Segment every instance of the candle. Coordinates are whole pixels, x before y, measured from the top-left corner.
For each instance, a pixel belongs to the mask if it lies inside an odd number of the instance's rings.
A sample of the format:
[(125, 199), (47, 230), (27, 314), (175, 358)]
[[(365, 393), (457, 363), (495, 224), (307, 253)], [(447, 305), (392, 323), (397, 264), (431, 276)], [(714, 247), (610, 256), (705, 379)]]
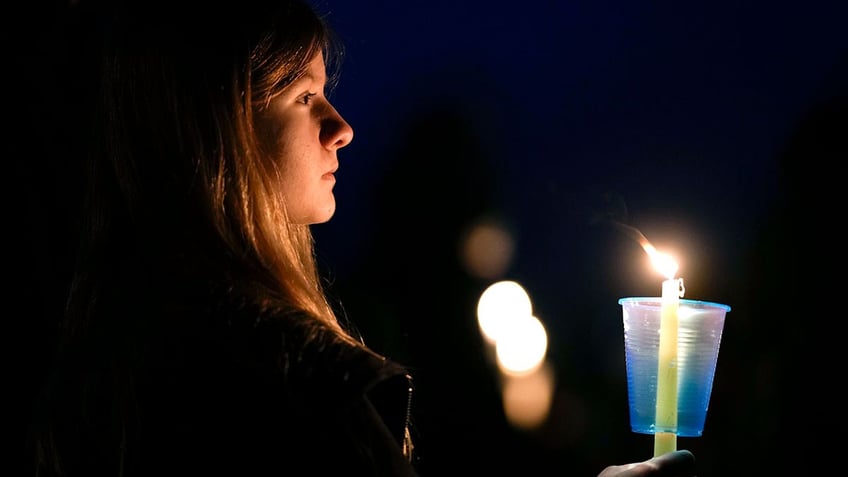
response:
[[(668, 255), (659, 253), (655, 248), (638, 229), (616, 222), (612, 223), (638, 241), (651, 260), (654, 267), (667, 278), (662, 284), (661, 311), (655, 415), (654, 422), (654, 457), (676, 450), (678, 406), (678, 320), (679, 298), (684, 295), (683, 278), (674, 278), (678, 268), (677, 262)], [(657, 429), (672, 429), (673, 432), (661, 431)]]
[(671, 278), (662, 282), (661, 316), (656, 400), (654, 457), (662, 454), (676, 450), (676, 433), (662, 430), (672, 429), (676, 430), (678, 413), (677, 398), (678, 370), (677, 357), (678, 316), (680, 285), (680, 280)]
[(676, 450), (676, 434), (678, 410), (678, 364), (677, 355), (679, 298), (683, 293), (683, 278), (674, 278), (678, 268), (676, 261), (666, 254), (661, 254), (642, 236), (641, 244), (657, 270), (668, 278), (662, 282), (661, 317), (659, 334), (658, 367), (656, 397), (654, 444), (654, 457)]

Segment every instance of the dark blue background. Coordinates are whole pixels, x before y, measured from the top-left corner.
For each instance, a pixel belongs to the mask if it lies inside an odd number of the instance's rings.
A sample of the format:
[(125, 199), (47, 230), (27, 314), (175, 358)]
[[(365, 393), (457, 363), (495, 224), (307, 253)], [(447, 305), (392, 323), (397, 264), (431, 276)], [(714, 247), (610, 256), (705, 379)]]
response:
[[(805, 187), (832, 187), (833, 162), (847, 159), (844, 99), (848, 90), (848, 9), (845, 2), (573, 2), (530, 0), (521, 2), (387, 1), (321, 2), (348, 49), (334, 103), (355, 129), (355, 140), (341, 154), (335, 218), (315, 228), (319, 251), (336, 294), (372, 346), (412, 365), (417, 382), (416, 406), (422, 465), (432, 476), (452, 468), (467, 476), (522, 469), (529, 475), (595, 475), (605, 464), (641, 460), (652, 454), (652, 437), (629, 432), (619, 296), (659, 295), (661, 277), (651, 269), (641, 248), (631, 238), (591, 220), (603, 212), (641, 230), (658, 248), (676, 253), (688, 297), (731, 304), (704, 437), (679, 440), (679, 446), (695, 450), (702, 475), (764, 475), (803, 457), (811, 441), (798, 436), (809, 401), (796, 401), (783, 349), (803, 336), (784, 321), (790, 307), (771, 306), (796, 273), (780, 262), (818, 240), (814, 231), (794, 244), (786, 237), (787, 217), (813, 199), (787, 200), (788, 191), (803, 175)], [(512, 430), (501, 415), (495, 372), (485, 360), (474, 317), (477, 296), (491, 282), (467, 276), (457, 258), (458, 242), (467, 225), (482, 216), (496, 217), (509, 227), (517, 241), (513, 262), (502, 278), (522, 282), (550, 335), (549, 357), (557, 371), (557, 389), (550, 421), (535, 433)], [(827, 215), (828, 204), (820, 200), (808, 213)]]

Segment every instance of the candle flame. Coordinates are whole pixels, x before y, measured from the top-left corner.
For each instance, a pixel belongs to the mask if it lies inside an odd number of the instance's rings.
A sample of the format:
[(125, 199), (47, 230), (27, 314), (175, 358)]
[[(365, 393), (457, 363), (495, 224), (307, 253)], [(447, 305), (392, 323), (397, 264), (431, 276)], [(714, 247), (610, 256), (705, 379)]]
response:
[(673, 279), (678, 269), (678, 264), (670, 255), (658, 252), (656, 249), (639, 230), (634, 227), (614, 221), (609, 222), (624, 232), (630, 237), (638, 242), (648, 255), (655, 269), (668, 279)]
[(669, 279), (673, 279), (678, 269), (678, 265), (674, 259), (670, 255), (658, 252), (651, 244), (646, 242), (646, 243), (642, 245), (651, 260), (654, 267), (664, 276)]

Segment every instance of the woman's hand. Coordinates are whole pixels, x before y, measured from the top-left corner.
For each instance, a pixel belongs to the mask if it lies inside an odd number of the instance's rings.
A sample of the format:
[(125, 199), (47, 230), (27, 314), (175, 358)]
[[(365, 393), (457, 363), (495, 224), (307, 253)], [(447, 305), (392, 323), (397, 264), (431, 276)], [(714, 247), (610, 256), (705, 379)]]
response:
[(620, 465), (614, 465), (606, 467), (597, 477), (694, 477), (695, 458), (691, 452), (686, 450), (679, 450), (661, 455), (642, 462)]

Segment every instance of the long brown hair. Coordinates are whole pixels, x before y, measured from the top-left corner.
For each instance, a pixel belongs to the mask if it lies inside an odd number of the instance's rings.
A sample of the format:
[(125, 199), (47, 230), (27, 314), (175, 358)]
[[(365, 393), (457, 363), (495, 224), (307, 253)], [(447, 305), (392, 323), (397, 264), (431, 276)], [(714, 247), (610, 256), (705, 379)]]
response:
[(75, 278), (69, 302), (71, 335), (87, 325), (97, 313), (97, 287), (107, 281), (116, 255), (126, 253), (128, 246), (160, 260), (187, 261), (186, 269), (203, 265), (202, 274), (223, 277), (257, 305), (302, 309), (347, 337), (328, 303), (316, 266), (312, 234), (308, 225), (290, 223), (278, 188), (280, 169), (263, 152), (252, 121), (255, 113), (302, 75), (315, 54), (324, 53), (331, 87), (343, 49), (327, 25), (310, 5), (300, 0), (248, 0), (231, 4), (190, 0), (177, 11), (162, 0), (113, 2), (108, 10), (99, 10), (97, 23), (103, 36), (97, 113), (92, 117), (91, 183), (85, 210), (80, 273)]

